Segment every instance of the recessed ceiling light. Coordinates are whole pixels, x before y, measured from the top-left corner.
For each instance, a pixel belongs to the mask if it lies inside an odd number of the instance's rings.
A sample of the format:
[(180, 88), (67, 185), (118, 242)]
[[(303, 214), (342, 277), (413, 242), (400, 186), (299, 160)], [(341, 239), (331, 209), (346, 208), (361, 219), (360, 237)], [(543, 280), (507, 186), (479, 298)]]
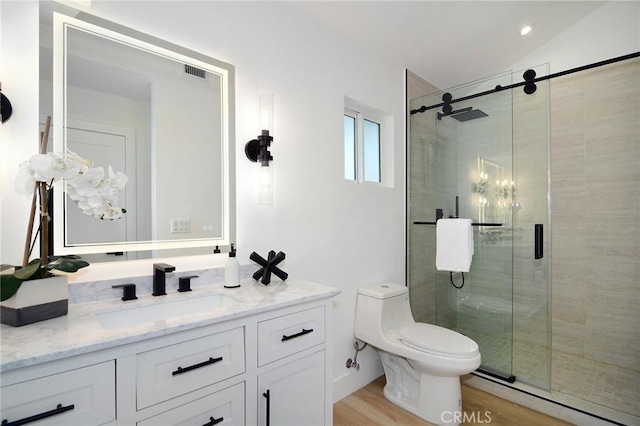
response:
[(522, 27), (520, 31), (520, 35), (524, 35), (523, 36), (531, 32), (532, 28), (530, 25), (526, 25)]

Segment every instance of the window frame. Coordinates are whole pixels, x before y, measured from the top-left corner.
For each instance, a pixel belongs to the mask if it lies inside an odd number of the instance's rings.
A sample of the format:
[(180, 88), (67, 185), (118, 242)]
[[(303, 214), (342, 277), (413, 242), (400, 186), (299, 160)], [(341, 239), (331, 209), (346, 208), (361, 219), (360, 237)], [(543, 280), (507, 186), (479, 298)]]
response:
[[(346, 154), (346, 138), (343, 142), (344, 151), (343, 174), (345, 180), (353, 182), (377, 185), (382, 185), (384, 176), (383, 168), (383, 144), (385, 131), (385, 118), (380, 115), (369, 110), (366, 111), (351, 104), (346, 104), (344, 109), (343, 122), (345, 116), (354, 119), (354, 134), (355, 168), (354, 179), (347, 178), (346, 173), (346, 163), (347, 159)], [(365, 147), (365, 120), (378, 126), (377, 161), (378, 181), (366, 180)]]

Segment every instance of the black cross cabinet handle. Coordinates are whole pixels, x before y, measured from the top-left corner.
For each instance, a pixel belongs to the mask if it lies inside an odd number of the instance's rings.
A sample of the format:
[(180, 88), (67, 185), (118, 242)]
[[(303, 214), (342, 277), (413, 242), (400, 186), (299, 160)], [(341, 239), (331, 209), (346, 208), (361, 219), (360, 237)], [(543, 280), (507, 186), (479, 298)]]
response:
[(283, 335), (281, 341), (284, 341), (282, 342), (289, 340), (308, 334), (314, 331), (313, 329), (305, 329), (303, 328), (301, 332), (291, 335)]
[(178, 366), (177, 370), (173, 371), (171, 375), (176, 375), (185, 373), (192, 370), (200, 368), (219, 362), (223, 360), (223, 357), (215, 358), (210, 357), (209, 360), (183, 368)]

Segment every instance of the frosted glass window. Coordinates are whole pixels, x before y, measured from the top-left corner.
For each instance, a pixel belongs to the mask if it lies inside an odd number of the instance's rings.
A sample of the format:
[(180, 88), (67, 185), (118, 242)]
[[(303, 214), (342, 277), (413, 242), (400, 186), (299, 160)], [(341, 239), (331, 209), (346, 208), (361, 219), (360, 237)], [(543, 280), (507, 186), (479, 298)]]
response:
[(368, 182), (380, 182), (380, 124), (369, 120), (364, 119), (364, 180)]
[(393, 117), (378, 110), (371, 108), (345, 97), (344, 120), (344, 180), (361, 184), (371, 184), (386, 187), (392, 187), (393, 183), (392, 173), (393, 161)]

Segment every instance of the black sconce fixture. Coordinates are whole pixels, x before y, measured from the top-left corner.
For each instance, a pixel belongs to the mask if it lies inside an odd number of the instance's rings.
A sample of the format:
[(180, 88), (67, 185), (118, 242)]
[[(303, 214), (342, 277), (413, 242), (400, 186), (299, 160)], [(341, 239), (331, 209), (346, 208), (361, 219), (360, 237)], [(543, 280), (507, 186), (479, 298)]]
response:
[(5, 95), (1, 93), (1, 83), (0, 86), (0, 108), (1, 122), (3, 123), (7, 121), (10, 117), (11, 116), (13, 111), (12, 106), (9, 100)]
[(264, 93), (260, 95), (259, 109), (260, 115), (261, 134), (257, 138), (250, 141), (245, 145), (245, 154), (250, 161), (260, 163), (260, 168), (257, 185), (258, 189), (258, 204), (269, 205), (273, 205), (273, 168), (268, 165), (273, 159), (270, 150), (270, 146), (273, 138), (270, 134), (273, 128), (273, 94), (269, 93)]
[(270, 145), (273, 139), (270, 135), (268, 129), (263, 129), (261, 133), (257, 138), (250, 141), (245, 145), (245, 153), (249, 160), (253, 162), (260, 162), (262, 166), (268, 167), (273, 158), (269, 150)]

